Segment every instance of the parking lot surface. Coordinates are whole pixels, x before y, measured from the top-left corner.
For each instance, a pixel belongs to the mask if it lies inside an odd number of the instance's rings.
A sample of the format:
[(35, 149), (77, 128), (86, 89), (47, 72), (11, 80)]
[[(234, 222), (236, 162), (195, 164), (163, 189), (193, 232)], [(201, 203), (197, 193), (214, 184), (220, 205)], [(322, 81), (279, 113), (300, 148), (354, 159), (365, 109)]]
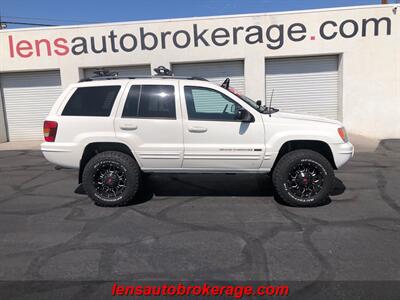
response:
[(357, 153), (349, 163), (336, 173), (337, 177), (335, 190), (325, 205), (314, 208), (296, 208), (286, 206), (275, 200), (269, 178), (263, 175), (151, 175), (145, 181), (145, 187), (132, 205), (116, 208), (96, 207), (87, 196), (77, 193), (77, 170), (57, 170), (43, 158), (39, 151), (0, 151), (0, 281), (41, 280), (129, 281), (146, 279), (161, 280), (182, 280), (267, 281), (276, 280), (305, 282), (309, 285), (317, 281), (400, 281), (400, 140), (382, 141), (375, 153)]

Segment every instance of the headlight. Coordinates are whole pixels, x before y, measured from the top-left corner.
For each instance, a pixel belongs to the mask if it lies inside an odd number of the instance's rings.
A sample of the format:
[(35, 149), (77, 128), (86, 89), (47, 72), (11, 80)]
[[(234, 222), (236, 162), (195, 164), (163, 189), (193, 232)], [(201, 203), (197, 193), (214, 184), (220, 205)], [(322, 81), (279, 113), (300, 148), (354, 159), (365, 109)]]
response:
[(344, 127), (340, 127), (342, 128), (338, 128), (338, 133), (342, 140), (346, 143), (348, 142), (348, 138), (347, 133)]

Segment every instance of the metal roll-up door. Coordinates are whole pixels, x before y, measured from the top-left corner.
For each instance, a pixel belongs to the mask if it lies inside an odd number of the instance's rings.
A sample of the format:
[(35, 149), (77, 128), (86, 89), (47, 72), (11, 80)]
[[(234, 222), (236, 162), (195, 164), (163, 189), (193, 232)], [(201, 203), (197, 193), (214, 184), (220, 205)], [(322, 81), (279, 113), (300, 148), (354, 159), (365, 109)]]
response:
[(91, 77), (95, 76), (95, 71), (100, 68), (103, 69), (107, 70), (111, 72), (117, 72), (119, 76), (123, 77), (144, 76), (150, 76), (151, 74), (151, 69), (149, 65), (144, 65), (140, 66), (132, 66), (110, 67), (104, 67), (92, 68), (88, 68), (84, 70), (84, 76), (87, 77)]
[(0, 143), (8, 141), (7, 140), (7, 136), (5, 118), (5, 114), (3, 100), (2, 94), (0, 91)]
[(33, 140), (39, 140), (43, 138), (43, 121), (48, 114), (56, 100), (62, 92), (60, 75), (59, 71), (42, 71), (38, 72), (5, 73), (0, 75), (2, 92), (4, 99), (9, 139), (10, 141)]
[(228, 77), (230, 78), (230, 86), (236, 89), (241, 93), (245, 93), (244, 68), (243, 61), (226, 61), (222, 62), (200, 63), (175, 64), (172, 69), (175, 76), (187, 76), (202, 77), (207, 79), (212, 82), (219, 84), (222, 84), (224, 80)]
[(274, 91), (272, 102), (272, 106), (278, 108), (283, 111), (288, 111), (316, 115), (334, 119), (338, 119), (338, 108), (339, 96), (338, 87), (339, 83), (338, 64), (338, 56), (320, 56), (318, 57), (299, 57), (293, 58), (271, 59), (266, 59), (266, 98), (268, 103), (273, 89)]

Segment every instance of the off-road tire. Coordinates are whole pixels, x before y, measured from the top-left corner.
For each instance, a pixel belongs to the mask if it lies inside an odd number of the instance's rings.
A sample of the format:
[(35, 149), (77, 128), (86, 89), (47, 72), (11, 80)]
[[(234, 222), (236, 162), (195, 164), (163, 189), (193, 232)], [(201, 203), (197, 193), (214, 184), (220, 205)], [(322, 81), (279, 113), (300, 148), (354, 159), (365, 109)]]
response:
[[(294, 150), (284, 155), (277, 163), (273, 171), (272, 176), (273, 184), (278, 195), (285, 203), (291, 206), (304, 207), (308, 207), (319, 206), (326, 202), (333, 187), (334, 179), (334, 172), (331, 164), (323, 155), (311, 150)], [(320, 168), (323, 179), (322, 187), (319, 192), (307, 199), (300, 198), (290, 192), (290, 188), (287, 182), (289, 176), (289, 172), (293, 169), (292, 168), (301, 163), (315, 165), (315, 167)]]
[[(129, 203), (135, 197), (140, 185), (141, 173), (140, 168), (136, 161), (130, 156), (121, 152), (113, 151), (106, 151), (98, 154), (89, 160), (84, 169), (82, 177), (83, 186), (87, 194), (97, 205), (110, 207), (123, 206)], [(105, 164), (111, 164), (116, 167), (121, 169), (124, 173), (126, 180), (126, 187), (118, 197), (110, 198), (103, 197), (96, 189), (94, 180), (96, 172), (98, 172), (99, 168), (104, 167)]]

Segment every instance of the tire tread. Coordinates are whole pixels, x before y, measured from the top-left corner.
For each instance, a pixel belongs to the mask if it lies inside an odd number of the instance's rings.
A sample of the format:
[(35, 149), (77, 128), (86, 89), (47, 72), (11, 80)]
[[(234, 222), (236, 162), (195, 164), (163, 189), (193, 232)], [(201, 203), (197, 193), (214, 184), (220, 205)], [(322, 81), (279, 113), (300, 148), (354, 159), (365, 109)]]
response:
[(140, 168), (136, 161), (132, 157), (127, 154), (117, 151), (104, 151), (92, 157), (86, 165), (82, 175), (84, 184), (88, 178), (89, 174), (89, 168), (93, 165), (103, 160), (109, 159), (118, 161), (122, 163), (128, 170), (128, 171), (133, 172), (134, 181), (129, 188), (132, 188), (131, 192), (123, 197), (123, 199), (114, 202), (110, 201), (111, 202), (102, 201), (92, 196), (88, 193), (89, 197), (99, 206), (106, 207), (110, 207), (125, 206), (131, 202), (134, 197), (130, 195), (135, 195), (139, 188), (140, 184), (141, 173)]
[[(309, 207), (318, 206), (325, 202), (328, 196), (333, 184), (334, 174), (333, 169), (330, 163), (324, 156), (317, 152), (312, 150), (304, 149), (299, 150), (294, 150), (290, 152), (285, 154), (277, 163), (273, 171), (272, 176), (272, 181), (276, 191), (281, 199), (288, 204), (292, 206), (303, 207)], [(305, 159), (303, 158), (313, 159), (320, 163), (326, 170), (328, 174), (326, 178), (324, 189), (320, 195), (317, 195), (316, 200), (309, 202), (303, 202), (297, 201), (289, 196), (287, 194), (283, 187), (282, 182), (287, 173), (286, 174), (286, 170), (291, 163), (296, 160)]]

